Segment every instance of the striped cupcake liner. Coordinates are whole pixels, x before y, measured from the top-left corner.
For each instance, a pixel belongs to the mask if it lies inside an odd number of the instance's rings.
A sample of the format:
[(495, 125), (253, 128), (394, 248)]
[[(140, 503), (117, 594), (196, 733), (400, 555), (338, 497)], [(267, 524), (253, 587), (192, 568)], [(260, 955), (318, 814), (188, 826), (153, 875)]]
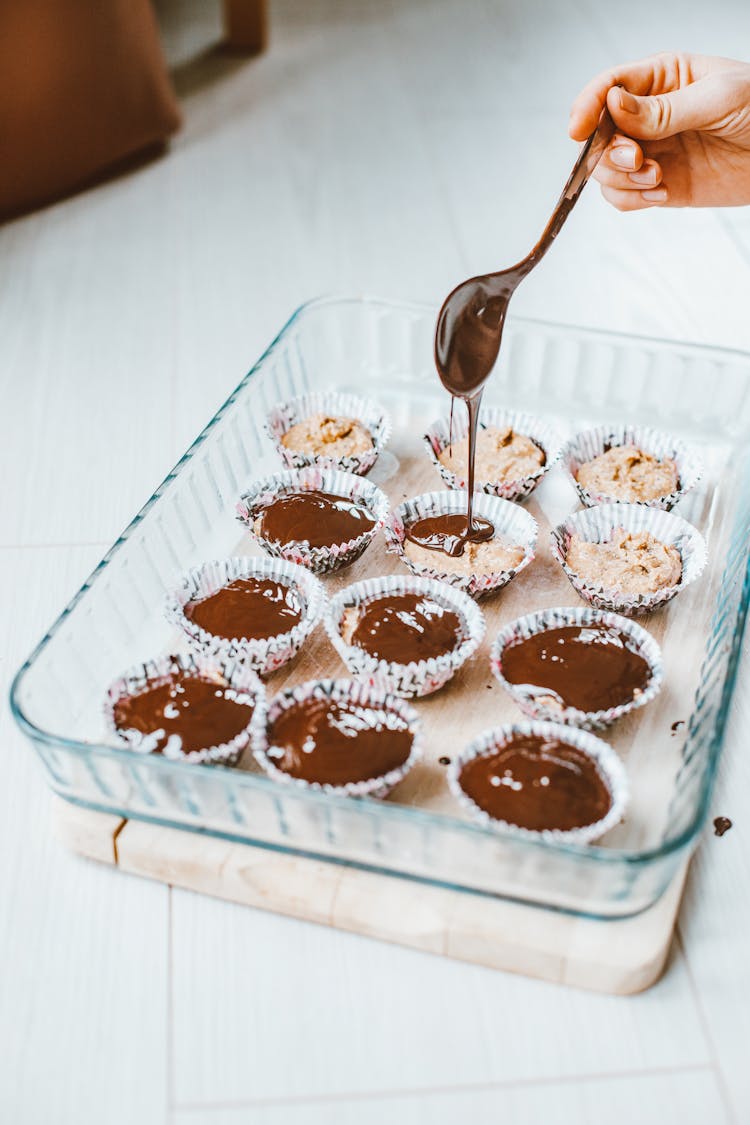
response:
[[(283, 691), (272, 700), (266, 713), (259, 714), (251, 729), (254, 757), (263, 771), (276, 781), (287, 785), (341, 795), (382, 799), (403, 779), (421, 757), (423, 739), (421, 723), (417, 711), (403, 700), (377, 686), (346, 679), (327, 679), (319, 681), (311, 681)], [(386, 727), (391, 722), (398, 729), (408, 728), (412, 736), (412, 745), (408, 758), (399, 766), (382, 775), (342, 785), (324, 783), (297, 778), (279, 768), (274, 761), (272, 733), (273, 725), (279, 716), (309, 698), (324, 699), (366, 709), (363, 718), (374, 726), (384, 719)]]
[(680, 499), (696, 486), (703, 474), (703, 464), (695, 451), (670, 435), (644, 426), (622, 425), (606, 425), (578, 433), (563, 448), (561, 454), (561, 464), (577, 493), (582, 504), (587, 507), (609, 503), (630, 503), (616, 497), (590, 492), (579, 484), (577, 477), (580, 467), (614, 447), (633, 445), (660, 460), (668, 458), (675, 462), (678, 474), (678, 488), (669, 494), (638, 503), (642, 506), (670, 511)]
[[(516, 433), (530, 438), (545, 454), (545, 463), (535, 472), (517, 480), (505, 481), (476, 481), (474, 490), (509, 501), (520, 501), (528, 497), (558, 460), (562, 446), (562, 440), (557, 430), (550, 424), (531, 414), (486, 406), (480, 413), (480, 429), (490, 425), (498, 428), (511, 427)], [(450, 470), (440, 460), (440, 456), (449, 445), (464, 439), (468, 430), (468, 417), (454, 421), (451, 435), (450, 419), (446, 417), (433, 422), (423, 437), (427, 454), (448, 488), (465, 491), (468, 486), (467, 478)]]
[[(390, 575), (380, 578), (368, 579), (352, 584), (330, 600), (324, 619), (324, 625), (331, 641), (350, 673), (384, 689), (405, 698), (425, 696), (439, 690), (476, 651), (484, 638), (485, 622), (482, 612), (469, 597), (460, 591), (426, 578)], [(341, 632), (345, 612), (382, 595), (417, 594), (436, 603), (444, 609), (457, 614), (461, 623), (459, 642), (452, 651), (434, 658), (403, 664), (378, 659), (358, 646), (347, 644)]]
[[(177, 587), (166, 597), (165, 612), (167, 619), (181, 629), (192, 649), (209, 657), (240, 660), (262, 676), (276, 671), (295, 656), (322, 616), (325, 604), (325, 597), (321, 583), (306, 569), (282, 559), (235, 557), (207, 562), (182, 576)], [(233, 581), (242, 578), (272, 579), (296, 594), (301, 604), (302, 619), (289, 630), (267, 639), (217, 637), (186, 617), (185, 606), (190, 602), (199, 601), (214, 594)]]
[[(220, 659), (193, 653), (162, 656), (135, 666), (113, 682), (106, 694), (104, 712), (108, 728), (130, 749), (139, 754), (151, 754), (153, 742), (138, 732), (121, 730), (115, 723), (114, 712), (117, 702), (127, 696), (137, 696), (150, 687), (159, 685), (174, 675), (185, 674), (211, 679), (227, 691), (227, 697), (248, 707), (248, 719), (246, 727), (229, 742), (188, 752), (165, 747), (162, 756), (195, 764), (213, 764), (234, 765), (252, 739), (253, 722), (262, 727), (265, 721), (266, 703), (263, 685), (253, 670), (245, 663), (230, 659)], [(253, 750), (258, 747), (253, 738)]]
[[(508, 501), (475, 493), (474, 500), (474, 513), (491, 521), (499, 537), (523, 549), (524, 557), (517, 567), (504, 571), (462, 575), (443, 570), (437, 565), (433, 568), (414, 561), (406, 553), (406, 528), (418, 519), (441, 514), (466, 513), (466, 494), (456, 491), (438, 491), (420, 495), (404, 502), (393, 511), (384, 524), (384, 531), (389, 551), (396, 554), (413, 574), (452, 586), (476, 599), (494, 592), (506, 585), (533, 561), (539, 527), (532, 516), (522, 508)], [(436, 564), (442, 556), (435, 551)]]
[[(387, 413), (374, 401), (351, 394), (330, 390), (309, 393), (274, 407), (267, 416), (266, 429), (285, 467), (291, 469), (300, 469), (315, 465), (322, 468), (335, 469), (358, 475), (364, 475), (369, 472), (390, 438), (391, 424)], [(353, 418), (361, 422), (369, 432), (373, 443), (372, 448), (359, 454), (354, 454), (337, 458), (288, 449), (282, 442), (283, 436), (296, 424), (318, 414), (334, 417)]]
[[(487, 730), (470, 743), (451, 764), (447, 772), (448, 784), (454, 796), (467, 813), (480, 823), (500, 833), (518, 838), (548, 842), (586, 845), (601, 837), (623, 819), (629, 801), (629, 789), (626, 771), (619, 757), (608, 744), (586, 731), (578, 730), (552, 722), (524, 721)], [(605, 816), (596, 822), (570, 830), (552, 829), (532, 830), (493, 817), (473, 801), (461, 787), (461, 773), (467, 763), (478, 757), (491, 755), (518, 737), (536, 737), (563, 742), (574, 747), (587, 755), (594, 764), (610, 795), (611, 805)]]
[[(631, 616), (647, 613), (664, 605), (701, 576), (707, 562), (707, 546), (704, 538), (694, 526), (675, 514), (642, 505), (609, 504), (583, 510), (573, 514), (551, 532), (552, 555), (561, 566), (577, 593), (586, 601), (599, 608)], [(620, 527), (631, 533), (647, 532), (662, 543), (678, 549), (682, 562), (682, 574), (678, 583), (650, 593), (632, 594), (620, 590), (593, 585), (571, 569), (566, 560), (571, 538), (575, 535), (587, 542), (603, 543), (609, 540), (615, 529)]]
[[(636, 623), (616, 614), (600, 610), (575, 607), (563, 607), (531, 613), (515, 620), (503, 628), (492, 645), (490, 656), (491, 670), (504, 689), (508, 692), (524, 713), (536, 719), (558, 723), (590, 730), (603, 728), (652, 701), (660, 692), (664, 674), (661, 650), (652, 636)], [(503, 674), (503, 660), (505, 652), (512, 646), (537, 634), (553, 629), (567, 627), (586, 627), (597, 625), (613, 628), (625, 636), (627, 648), (642, 657), (650, 667), (650, 678), (645, 689), (628, 702), (604, 710), (589, 712), (565, 706), (547, 689), (533, 685), (510, 683)]]
[[(356, 475), (314, 466), (303, 470), (290, 470), (270, 476), (253, 483), (242, 496), (236, 507), (238, 518), (261, 547), (269, 554), (303, 566), (317, 574), (331, 573), (350, 565), (364, 553), (384, 523), (389, 511), (389, 502), (384, 492), (373, 484)], [(263, 510), (277, 499), (293, 493), (320, 491), (343, 497), (364, 506), (375, 522), (371, 529), (347, 541), (326, 546), (311, 547), (307, 540), (291, 540), (283, 543), (263, 537), (259, 530)]]

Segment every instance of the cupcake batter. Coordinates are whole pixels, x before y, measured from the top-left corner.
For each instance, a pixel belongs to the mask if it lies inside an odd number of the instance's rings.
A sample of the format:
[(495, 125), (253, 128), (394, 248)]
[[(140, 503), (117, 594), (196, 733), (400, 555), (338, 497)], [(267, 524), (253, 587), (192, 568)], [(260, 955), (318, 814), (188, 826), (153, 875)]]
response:
[(661, 460), (633, 445), (615, 446), (579, 467), (577, 475), (578, 483), (592, 495), (610, 497), (618, 501), (635, 502), (645, 502), (669, 495), (680, 487), (676, 463), (667, 457)]
[(365, 424), (355, 418), (335, 417), (318, 413), (292, 426), (280, 439), (282, 444), (289, 450), (338, 459), (348, 456), (363, 454), (372, 450), (374, 443), (371, 435)]
[(483, 521), (490, 530), (491, 538), (481, 541), (461, 540), (462, 551), (458, 555), (453, 548), (454, 539), (461, 536), (466, 524), (466, 516), (459, 513), (448, 513), (440, 515), (424, 517), (411, 523), (405, 530), (404, 553), (413, 562), (440, 573), (455, 574), (469, 577), (475, 574), (495, 574), (507, 572), (519, 566), (525, 557), (524, 549), (507, 541), (494, 533), (494, 528), (487, 521)]
[(575, 535), (571, 537), (565, 561), (571, 570), (589, 585), (599, 588), (616, 590), (628, 594), (646, 594), (679, 584), (682, 574), (682, 558), (677, 548), (663, 543), (646, 531), (631, 533), (620, 527), (614, 529), (609, 540), (602, 543), (588, 542)]
[[(521, 480), (537, 472), (545, 464), (546, 456), (543, 450), (528, 437), (518, 433), (509, 427), (500, 428), (490, 425), (478, 428), (475, 469), (478, 481), (505, 483)], [(441, 464), (460, 477), (465, 477), (468, 469), (468, 435), (444, 448), (438, 458)]]

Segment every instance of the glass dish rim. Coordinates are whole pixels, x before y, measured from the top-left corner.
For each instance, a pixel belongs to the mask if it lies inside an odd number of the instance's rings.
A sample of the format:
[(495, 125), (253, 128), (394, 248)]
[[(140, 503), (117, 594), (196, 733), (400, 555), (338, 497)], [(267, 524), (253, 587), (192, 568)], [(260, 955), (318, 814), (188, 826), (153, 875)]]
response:
[[(133, 753), (129, 749), (68, 738), (38, 727), (25, 713), (19, 697), (23, 680), (63, 623), (183, 469), (255, 375), (294, 326), (309, 314), (332, 305), (369, 305), (413, 315), (436, 313), (437, 307), (425, 302), (396, 300), (367, 295), (330, 295), (314, 297), (297, 307), (257, 359), (99, 561), (38, 642), (13, 677), (9, 692), (10, 711), (18, 727), (30, 740), (83, 758), (90, 752), (132, 765)], [(735, 690), (740, 651), (750, 600), (750, 545), (747, 551), (743, 584), (715, 719), (712, 726), (698, 802), (690, 822), (682, 831), (657, 845), (640, 851), (541, 841), (522, 841), (524, 846), (599, 864), (648, 865), (689, 847), (704, 826), (723, 743), (729, 705)], [(750, 351), (555, 322), (541, 317), (510, 317), (512, 324), (538, 327), (583, 339), (635, 343), (675, 352), (701, 353), (750, 365)], [(395, 803), (308, 792), (294, 795), (314, 804), (351, 810), (352, 801), (372, 806), (372, 813), (426, 828), (457, 830), (498, 842), (498, 833), (470, 821)], [(214, 766), (211, 772), (227, 773), (227, 783), (278, 794), (278, 786), (271, 779), (241, 770)], [(166, 771), (165, 776), (191, 778), (197, 766), (150, 756), (149, 768)], [(693, 733), (690, 723), (684, 749), (688, 750)], [(196, 830), (186, 823), (184, 830)], [(509, 836), (508, 843), (520, 843)]]

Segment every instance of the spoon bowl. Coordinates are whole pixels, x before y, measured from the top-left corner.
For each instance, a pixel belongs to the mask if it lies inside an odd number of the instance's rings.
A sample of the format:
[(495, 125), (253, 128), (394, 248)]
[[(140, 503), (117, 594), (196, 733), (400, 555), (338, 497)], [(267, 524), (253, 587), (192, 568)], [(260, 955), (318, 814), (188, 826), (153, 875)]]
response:
[(563, 191), (538, 242), (526, 257), (508, 269), (468, 279), (454, 288), (445, 301), (438, 316), (435, 339), (435, 359), (440, 379), (447, 390), (455, 396), (468, 399), (480, 392), (497, 359), (508, 305), (516, 288), (544, 256), (564, 224), (614, 134), (615, 126), (605, 106), (595, 130), (583, 145)]

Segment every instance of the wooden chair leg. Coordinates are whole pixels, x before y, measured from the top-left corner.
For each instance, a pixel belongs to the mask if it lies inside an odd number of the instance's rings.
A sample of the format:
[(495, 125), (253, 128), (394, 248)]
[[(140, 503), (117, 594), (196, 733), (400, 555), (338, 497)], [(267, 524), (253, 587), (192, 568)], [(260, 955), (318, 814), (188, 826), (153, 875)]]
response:
[(263, 51), (267, 45), (268, 31), (268, 0), (223, 0), (223, 18), (226, 42), (231, 48), (255, 53)]

